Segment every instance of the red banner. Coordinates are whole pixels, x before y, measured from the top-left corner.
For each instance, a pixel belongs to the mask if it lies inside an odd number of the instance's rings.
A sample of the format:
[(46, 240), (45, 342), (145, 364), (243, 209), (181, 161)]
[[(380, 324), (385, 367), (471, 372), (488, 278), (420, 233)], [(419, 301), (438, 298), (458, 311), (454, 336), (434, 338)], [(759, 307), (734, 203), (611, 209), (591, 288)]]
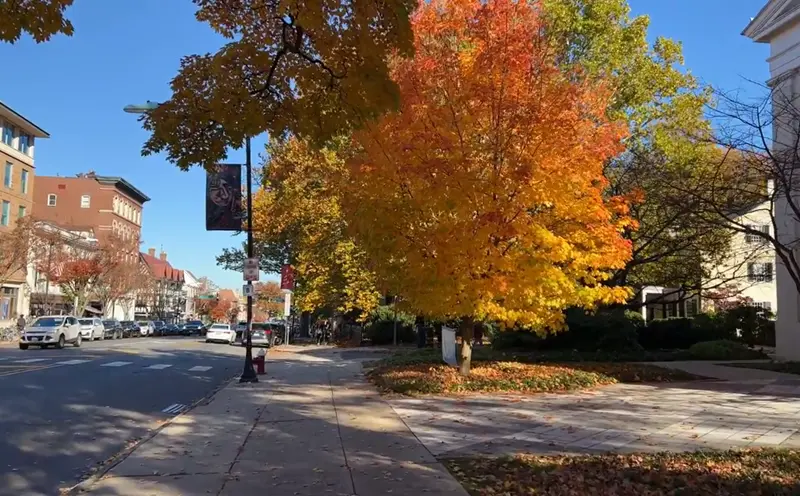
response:
[(294, 273), (293, 269), (291, 265), (286, 264), (282, 266), (281, 273), (281, 290), (294, 290)]

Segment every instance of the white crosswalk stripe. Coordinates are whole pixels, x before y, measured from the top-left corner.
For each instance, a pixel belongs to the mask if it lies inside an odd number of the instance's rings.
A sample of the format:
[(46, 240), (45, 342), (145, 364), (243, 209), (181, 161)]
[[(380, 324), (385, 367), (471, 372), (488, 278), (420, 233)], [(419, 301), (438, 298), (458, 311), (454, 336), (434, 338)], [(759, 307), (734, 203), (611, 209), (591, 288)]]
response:
[(120, 367), (128, 365), (129, 365), (133, 362), (117, 361), (113, 361), (115, 362), (111, 362), (103, 364), (100, 366), (109, 367)]
[(2, 357), (4, 358), (0, 358), (0, 361), (6, 361), (12, 359), (9, 357)]
[(162, 410), (163, 413), (176, 414), (180, 413), (188, 408), (188, 406), (183, 404), (173, 404), (169, 406)]
[(54, 363), (57, 365), (76, 365), (91, 362), (91, 360), (73, 359), (75, 360), (70, 360), (58, 362)]
[(209, 370), (213, 367), (209, 366), (196, 366), (189, 369), (190, 372), (204, 372)]
[(145, 367), (145, 369), (162, 370), (173, 366), (170, 364), (155, 364), (147, 367)]
[(33, 363), (46, 361), (51, 359), (47, 358), (33, 358), (31, 359), (27, 359), (14, 361), (13, 363), (19, 363), (23, 364), (28, 363)]

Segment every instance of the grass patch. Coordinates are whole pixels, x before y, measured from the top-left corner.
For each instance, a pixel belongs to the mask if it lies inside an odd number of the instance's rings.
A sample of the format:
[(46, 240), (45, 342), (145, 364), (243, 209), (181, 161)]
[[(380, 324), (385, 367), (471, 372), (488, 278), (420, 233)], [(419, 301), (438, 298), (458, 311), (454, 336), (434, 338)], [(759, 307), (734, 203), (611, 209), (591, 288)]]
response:
[(791, 374), (800, 375), (800, 362), (766, 362), (762, 363), (729, 363), (719, 364), (721, 365), (733, 367), (766, 370), (776, 372)]
[(641, 496), (670, 495), (800, 495), (800, 451), (783, 449), (759, 449), (755, 450), (617, 455), (573, 456), (544, 456), (522, 455), (504, 458), (480, 458), (443, 460), (446, 466), (472, 496), (507, 495), (537, 495), (560, 496), (589, 495)]
[(368, 378), (383, 391), (411, 395), (427, 394), (492, 393), (504, 392), (523, 393), (558, 392), (584, 389), (621, 382), (629, 383), (646, 382), (667, 382), (693, 380), (699, 377), (677, 370), (673, 370), (645, 364), (617, 363), (538, 364), (514, 362), (490, 362), (482, 361), (473, 364), (470, 376), (462, 377), (455, 368), (439, 363), (407, 363), (378, 366), (368, 372)]

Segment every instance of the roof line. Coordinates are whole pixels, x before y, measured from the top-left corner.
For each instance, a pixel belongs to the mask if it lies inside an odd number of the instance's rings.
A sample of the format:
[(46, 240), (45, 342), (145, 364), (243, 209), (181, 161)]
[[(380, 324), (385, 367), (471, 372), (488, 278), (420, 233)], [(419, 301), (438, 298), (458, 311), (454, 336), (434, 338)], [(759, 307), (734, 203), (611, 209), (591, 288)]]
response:
[(10, 112), (15, 116), (22, 120), (29, 125), (41, 133), (41, 136), (35, 136), (38, 137), (49, 138), (50, 134), (34, 123), (1, 101), (0, 102), (0, 108), (1, 108)]
[(152, 199), (149, 197), (140, 190), (123, 178), (118, 176), (103, 176), (95, 175), (94, 177), (97, 181), (102, 182), (109, 182), (118, 183), (122, 184), (125, 188), (129, 189), (134, 195), (139, 197), (140, 203), (144, 203)]

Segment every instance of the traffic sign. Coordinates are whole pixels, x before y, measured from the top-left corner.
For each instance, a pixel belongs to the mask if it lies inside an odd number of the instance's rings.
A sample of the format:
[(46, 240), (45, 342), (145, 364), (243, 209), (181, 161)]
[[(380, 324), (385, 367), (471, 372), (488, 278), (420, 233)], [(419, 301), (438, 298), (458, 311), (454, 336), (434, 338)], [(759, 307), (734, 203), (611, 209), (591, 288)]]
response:
[(244, 264), (243, 279), (246, 281), (259, 281), (259, 266), (257, 258), (246, 258)]
[(246, 296), (255, 296), (255, 287), (251, 284), (247, 284), (243, 285), (243, 295)]

